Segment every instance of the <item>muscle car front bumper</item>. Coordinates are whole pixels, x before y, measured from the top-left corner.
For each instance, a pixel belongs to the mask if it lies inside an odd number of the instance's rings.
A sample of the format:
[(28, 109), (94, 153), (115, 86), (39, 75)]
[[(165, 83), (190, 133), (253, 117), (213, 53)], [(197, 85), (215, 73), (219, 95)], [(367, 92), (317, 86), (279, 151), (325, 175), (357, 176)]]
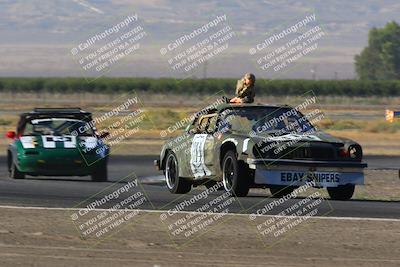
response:
[(313, 182), (316, 187), (336, 187), (341, 185), (352, 184), (357, 185), (364, 184), (364, 176), (363, 169), (367, 167), (367, 164), (362, 162), (346, 161), (324, 161), (302, 160), (278, 159), (247, 159), (247, 163), (251, 169), (255, 169), (255, 178), (254, 182), (257, 184), (293, 186), (300, 186), (308, 182)]

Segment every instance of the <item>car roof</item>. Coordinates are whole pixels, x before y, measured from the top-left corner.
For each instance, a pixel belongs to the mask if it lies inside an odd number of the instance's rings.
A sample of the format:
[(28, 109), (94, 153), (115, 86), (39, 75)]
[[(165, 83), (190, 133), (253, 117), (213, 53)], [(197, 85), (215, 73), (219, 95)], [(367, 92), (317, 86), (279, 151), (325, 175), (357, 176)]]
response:
[(222, 103), (224, 104), (215, 105), (215, 106), (211, 105), (204, 108), (200, 111), (195, 114), (195, 120), (202, 116), (213, 113), (219, 113), (229, 108), (279, 108), (292, 108), (291, 106), (287, 105), (279, 105), (265, 104), (257, 103), (253, 104), (244, 103), (240, 104), (234, 103), (236, 104), (226, 103)]
[(77, 107), (78, 108), (34, 108), (33, 111), (23, 113), (20, 115), (20, 119), (17, 126), (18, 133), (24, 126), (26, 122), (30, 121), (34, 119), (55, 118), (62, 118), (77, 119), (82, 120), (88, 122), (92, 121), (92, 113), (83, 110)]
[(73, 107), (75, 108), (34, 108), (33, 111), (27, 112), (22, 114), (55, 114), (64, 113), (73, 114), (90, 113), (85, 111), (78, 107)]
[(228, 108), (241, 108), (245, 107), (262, 108), (260, 107), (269, 108), (291, 108), (291, 106), (287, 105), (277, 105), (269, 104), (255, 103), (249, 104), (245, 103), (239, 104), (233, 104), (225, 103), (227, 104), (222, 104), (217, 106), (216, 109), (217, 112), (219, 112)]
[(20, 115), (22, 117), (31, 117), (44, 118), (59, 117), (67, 115), (68, 116), (79, 118), (87, 117), (93, 115), (89, 112), (83, 111), (82, 109), (78, 108), (34, 108), (33, 111), (27, 112)]

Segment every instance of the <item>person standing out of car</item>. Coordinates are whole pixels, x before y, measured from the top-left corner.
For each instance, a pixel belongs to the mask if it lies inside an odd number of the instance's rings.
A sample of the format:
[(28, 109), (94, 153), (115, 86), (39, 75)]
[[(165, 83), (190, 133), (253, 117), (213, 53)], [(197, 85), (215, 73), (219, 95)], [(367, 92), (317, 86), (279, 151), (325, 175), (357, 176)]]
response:
[(236, 90), (236, 97), (232, 98), (229, 103), (254, 103), (255, 91), (254, 87), (256, 79), (254, 74), (250, 73), (246, 73), (243, 78), (237, 81)]

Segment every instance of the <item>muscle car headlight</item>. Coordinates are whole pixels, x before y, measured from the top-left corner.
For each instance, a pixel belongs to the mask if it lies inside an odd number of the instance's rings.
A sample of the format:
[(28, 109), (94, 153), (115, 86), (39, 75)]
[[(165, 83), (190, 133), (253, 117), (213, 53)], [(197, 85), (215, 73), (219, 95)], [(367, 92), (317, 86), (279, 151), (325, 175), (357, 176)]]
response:
[(361, 146), (357, 144), (353, 144), (348, 147), (348, 153), (350, 158), (353, 159), (361, 160), (363, 156), (363, 154)]
[(339, 156), (345, 158), (347, 158), (355, 160), (361, 160), (363, 155), (362, 149), (360, 145), (356, 144), (352, 144), (347, 147), (340, 148), (339, 151)]

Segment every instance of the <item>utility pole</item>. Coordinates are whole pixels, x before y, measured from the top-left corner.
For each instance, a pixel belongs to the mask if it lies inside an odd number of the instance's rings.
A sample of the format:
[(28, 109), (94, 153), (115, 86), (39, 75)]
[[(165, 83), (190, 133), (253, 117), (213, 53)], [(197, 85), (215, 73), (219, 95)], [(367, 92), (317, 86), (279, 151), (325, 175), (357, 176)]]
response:
[(203, 68), (203, 79), (206, 79), (207, 77), (207, 71), (208, 63), (207, 59), (204, 63)]
[(316, 76), (317, 68), (315, 64), (312, 69), (310, 71), (312, 74), (312, 80), (316, 80)]

